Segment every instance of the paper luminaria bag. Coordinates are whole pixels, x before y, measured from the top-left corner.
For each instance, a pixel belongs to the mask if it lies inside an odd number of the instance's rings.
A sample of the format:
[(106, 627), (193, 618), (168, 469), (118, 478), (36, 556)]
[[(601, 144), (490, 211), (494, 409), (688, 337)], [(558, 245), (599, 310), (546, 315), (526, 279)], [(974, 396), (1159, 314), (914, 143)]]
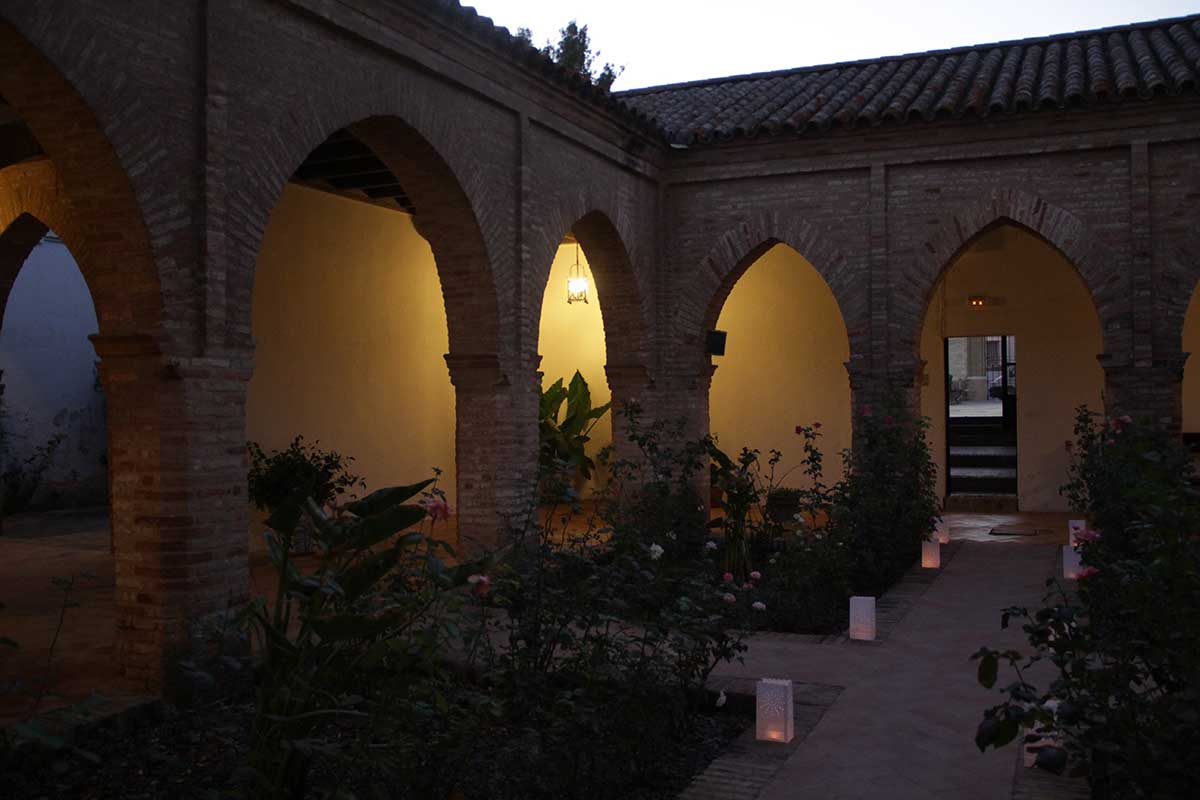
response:
[(922, 543), (921, 568), (934, 569), (940, 568), (940, 543), (936, 541), (926, 541)]
[(786, 743), (794, 738), (794, 722), (793, 685), (790, 679), (760, 679), (756, 686), (756, 738), (761, 741), (766, 741)]
[(1078, 578), (1082, 569), (1082, 565), (1080, 553), (1076, 549), (1070, 545), (1064, 545), (1062, 548), (1063, 578), (1074, 580)]
[(1088, 528), (1085, 520), (1072, 519), (1068, 521), (1069, 544), (1072, 548), (1078, 546), (1078, 536)]
[(852, 596), (849, 601), (850, 609), (849, 638), (853, 640), (868, 641), (874, 640), (876, 636), (876, 598), (872, 596)]

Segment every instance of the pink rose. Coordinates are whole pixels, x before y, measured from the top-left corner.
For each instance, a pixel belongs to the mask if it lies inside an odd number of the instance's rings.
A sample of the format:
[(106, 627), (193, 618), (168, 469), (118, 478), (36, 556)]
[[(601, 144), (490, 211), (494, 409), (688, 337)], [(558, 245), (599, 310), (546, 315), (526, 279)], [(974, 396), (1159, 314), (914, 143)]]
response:
[(723, 576), (723, 582), (732, 582), (734, 579), (733, 573), (727, 572)]
[(1075, 536), (1077, 542), (1093, 543), (1100, 539), (1101, 535), (1099, 531), (1088, 530), (1079, 531)]
[(795, 428), (795, 434), (800, 435), (804, 434), (804, 427), (801, 425), (797, 425)]
[(813, 423), (813, 428), (815, 429), (819, 429), (822, 427), (822, 423), (819, 421), (817, 421)]
[(1105, 441), (1105, 445), (1108, 446), (1114, 446), (1117, 444), (1116, 443), (1115, 439), (1110, 438)]
[(722, 599), (727, 603), (732, 604), (736, 603), (736, 598), (733, 594), (729, 593), (722, 594)]
[(418, 503), (434, 521), (441, 519), (446, 519), (452, 514), (452, 510), (450, 506), (442, 497), (423, 497)]
[(1082, 569), (1078, 574), (1078, 579), (1082, 580), (1095, 575), (1099, 573), (1099, 570), (1095, 567), (1089, 566)]
[(761, 580), (762, 574), (758, 571), (752, 571), (749, 575), (750, 578), (755, 581)]
[(757, 601), (752, 604), (752, 608), (757, 611), (766, 611), (766, 605), (760, 601)]

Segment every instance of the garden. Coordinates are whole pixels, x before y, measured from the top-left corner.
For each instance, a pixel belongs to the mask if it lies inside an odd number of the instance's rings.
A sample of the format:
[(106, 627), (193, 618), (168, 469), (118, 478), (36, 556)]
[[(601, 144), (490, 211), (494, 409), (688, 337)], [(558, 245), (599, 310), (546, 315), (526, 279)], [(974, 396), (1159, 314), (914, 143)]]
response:
[(1072, 457), (1069, 482), (1061, 490), (1089, 525), (1077, 535), (1076, 547), (1082, 566), (1073, 585), (1052, 579), (1041, 607), (1013, 607), (1003, 611), (1002, 625), (1020, 624), (1029, 645), (1025, 650), (981, 648), (976, 654), (979, 681), (986, 687), (999, 687), (1003, 701), (985, 711), (975, 739), (980, 750), (1020, 741), (1039, 768), (1086, 778), (1095, 799), (1192, 797), (1195, 793), (1195, 767), (1200, 761), (1200, 539), (1200, 503), (1191, 456), (1180, 441), (1152, 421), (1120, 416), (1109, 419), (1080, 408), (1073, 441), (1065, 444)]
[[(636, 405), (621, 408), (630, 447), (588, 453), (589, 433), (611, 408), (594, 405), (580, 376), (542, 393), (539, 495), (543, 501), (499, 552), (457, 553), (446, 539), (451, 509), (435, 475), (410, 485), (366, 491), (347, 457), (298, 438), (280, 452), (250, 446), (250, 497), (268, 513), (263, 532), (276, 579), (273, 591), (214, 618), (198, 619), (173, 669), (174, 705), (124, 732), (98, 730), (65, 739), (29, 720), (9, 730), (0, 749), (0, 773), (19, 796), (141, 797), (372, 798), (407, 796), (426, 798), (672, 798), (754, 720), (744, 705), (707, 690), (706, 681), (718, 664), (739, 659), (752, 632), (833, 633), (845, 629), (849, 596), (881, 593), (911, 566), (937, 520), (934, 474), (922, 421), (898, 402), (857, 408), (855, 449), (845, 453), (841, 478), (827, 479), (819, 423), (798, 426), (799, 473), (781, 472), (781, 452), (726, 454), (712, 438), (687, 440), (681, 423), (645, 420)], [(584, 493), (585, 477), (604, 476)]]

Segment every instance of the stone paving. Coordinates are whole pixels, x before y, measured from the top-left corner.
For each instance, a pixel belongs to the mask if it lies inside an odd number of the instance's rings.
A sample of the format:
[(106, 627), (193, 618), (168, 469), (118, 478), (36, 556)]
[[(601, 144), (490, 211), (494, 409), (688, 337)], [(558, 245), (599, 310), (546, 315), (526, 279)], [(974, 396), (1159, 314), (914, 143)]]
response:
[[(788, 678), (801, 683), (834, 685), (845, 688), (755, 798), (762, 800), (865, 800), (884, 797), (893, 800), (1010, 800), (1018, 784), (1025, 787), (1024, 797), (1065, 797), (1077, 787), (1066, 782), (1029, 781), (1021, 774), (1015, 746), (980, 755), (972, 739), (983, 709), (997, 701), (997, 695), (978, 686), (970, 656), (980, 645), (1020, 647), (1023, 643), (1019, 631), (1001, 632), (998, 612), (1010, 604), (1035, 603), (1044, 594), (1044, 583), (1056, 567), (1057, 544), (1065, 543), (1066, 515), (950, 515), (956, 551), (928, 586), (910, 601), (904, 617), (894, 622), (886, 640), (870, 643), (844, 641), (832, 644), (776, 636), (753, 640), (744, 665), (731, 665), (719, 671), (718, 679), (771, 677)], [(1035, 536), (995, 537), (987, 532), (996, 525), (1043, 530)], [(908, 580), (897, 587), (902, 593), (915, 594)]]

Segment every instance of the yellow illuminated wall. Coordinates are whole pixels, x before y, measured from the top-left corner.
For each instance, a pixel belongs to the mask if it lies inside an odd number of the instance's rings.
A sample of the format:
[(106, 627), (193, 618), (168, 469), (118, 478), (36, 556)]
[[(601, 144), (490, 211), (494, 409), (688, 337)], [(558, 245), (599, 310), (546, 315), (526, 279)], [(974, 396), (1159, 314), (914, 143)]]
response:
[(1200, 292), (1193, 292), (1187, 311), (1183, 331), (1183, 351), (1190, 354), (1185, 364), (1182, 393), (1183, 412), (1182, 425), (1183, 432), (1192, 433), (1200, 433)]
[[(575, 244), (565, 244), (558, 248), (544, 293), (539, 332), (539, 352), (542, 356), (541, 365), (543, 389), (561, 377), (567, 385), (577, 369), (589, 384), (593, 406), (609, 401), (610, 395), (604, 370), (606, 362), (605, 339), (600, 305), (595, 283), (581, 247), (578, 252), (580, 261), (589, 279), (589, 303), (566, 303), (567, 276), (576, 259)], [(594, 428), (587, 452), (592, 456), (611, 441), (611, 411)]]
[[(841, 477), (841, 451), (851, 445), (850, 386), (845, 364), (849, 359), (849, 345), (845, 325), (833, 294), (816, 269), (794, 249), (778, 244), (757, 260), (737, 282), (722, 309), (717, 327), (728, 332), (726, 354), (714, 358), (715, 369), (710, 396), (710, 427), (723, 450), (734, 457), (744, 445), (766, 452), (775, 447), (786, 456), (780, 467), (786, 471), (800, 462), (802, 440), (795, 433), (795, 426), (821, 421), (821, 446), (826, 457), (827, 481)], [(802, 471), (796, 469), (785, 482), (789, 486), (804, 486)]]
[(356, 459), (354, 466), (372, 488), (414, 482), (430, 476), (434, 465), (445, 470), (441, 486), (454, 495), (454, 393), (443, 356), (448, 350), (447, 321), (432, 251), (405, 214), (289, 184), (272, 216), (257, 264), (253, 297), (253, 332), (256, 340), (255, 371), (248, 390), (247, 437), (273, 449), (283, 446), (297, 433)]
[[(1082, 403), (1101, 411), (1103, 373), (1096, 357), (1103, 349), (1100, 323), (1088, 292), (1074, 267), (1053, 247), (1019, 228), (1003, 225), (978, 238), (950, 267), (936, 290), (925, 319), (920, 352), (926, 363), (921, 412), (932, 419), (931, 441), (939, 470), (939, 491), (944, 497), (946, 460), (945, 437), (944, 337), (1015, 334), (1017, 354), (1018, 504), (1022, 511), (1067, 510), (1066, 502), (1056, 491), (1065, 481), (1068, 461), (1063, 442), (1072, 438), (1074, 409)], [(979, 295), (989, 298), (983, 311), (968, 308), (968, 297)]]

